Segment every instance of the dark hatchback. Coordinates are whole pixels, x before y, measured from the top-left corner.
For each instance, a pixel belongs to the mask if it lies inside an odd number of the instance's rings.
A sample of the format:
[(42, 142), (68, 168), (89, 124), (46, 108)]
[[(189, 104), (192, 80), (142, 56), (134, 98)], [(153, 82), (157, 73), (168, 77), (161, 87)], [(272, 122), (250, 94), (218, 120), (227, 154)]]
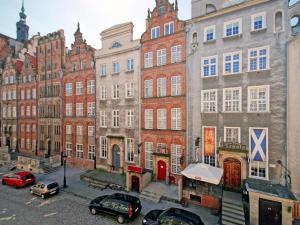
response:
[(171, 209), (163, 210), (153, 210), (148, 213), (144, 218), (142, 224), (145, 225), (204, 225), (204, 224), (199, 216), (191, 212), (182, 209), (176, 208), (169, 208)]
[(118, 223), (122, 224), (126, 221), (131, 221), (137, 217), (141, 211), (142, 207), (140, 200), (136, 197), (124, 194), (121, 194), (117, 193), (112, 195), (107, 195), (98, 197), (90, 202), (89, 208), (90, 212), (94, 215), (99, 213), (114, 216), (117, 218)]

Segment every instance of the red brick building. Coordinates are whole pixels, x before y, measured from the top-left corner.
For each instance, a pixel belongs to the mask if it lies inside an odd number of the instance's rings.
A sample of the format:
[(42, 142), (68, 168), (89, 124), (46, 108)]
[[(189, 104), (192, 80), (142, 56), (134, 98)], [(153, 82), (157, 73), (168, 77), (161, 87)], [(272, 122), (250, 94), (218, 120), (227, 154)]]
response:
[(142, 89), (141, 98), (141, 117), (142, 165), (145, 169), (152, 170), (156, 180), (165, 182), (168, 184), (177, 184), (180, 177), (180, 173), (186, 166), (186, 79), (185, 59), (186, 57), (185, 44), (185, 22), (178, 20), (178, 3), (172, 4), (167, 0), (156, 0), (156, 6), (152, 12), (148, 11), (147, 26), (147, 31), (142, 35), (141, 42), (142, 46), (141, 51), (142, 74), (141, 85)]
[(63, 122), (63, 149), (68, 157), (68, 164), (79, 167), (93, 168), (94, 162), (94, 157), (96, 154), (95, 131), (96, 116), (95, 101), (95, 83), (94, 58), (95, 49), (88, 45), (85, 40), (83, 40), (79, 25), (75, 34), (75, 40), (71, 47), (71, 48), (66, 57), (66, 73), (63, 79), (63, 94), (64, 98), (63, 109), (63, 113), (64, 117)]
[(36, 153), (37, 147), (37, 128), (38, 124), (37, 109), (37, 93), (36, 70), (36, 57), (25, 52), (24, 57), (24, 61), (22, 64), (22, 69), (19, 77), (18, 88), (18, 141), (19, 151), (23, 153), (27, 153), (31, 155)]

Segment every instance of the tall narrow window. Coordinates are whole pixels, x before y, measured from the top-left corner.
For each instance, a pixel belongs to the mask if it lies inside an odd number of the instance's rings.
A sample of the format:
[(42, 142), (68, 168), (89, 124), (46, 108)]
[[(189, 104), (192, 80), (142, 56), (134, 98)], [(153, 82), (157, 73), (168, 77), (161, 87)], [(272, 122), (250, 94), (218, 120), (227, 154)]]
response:
[(94, 160), (95, 153), (96, 147), (95, 145), (89, 145), (88, 152), (88, 159), (90, 160)]
[(181, 130), (182, 126), (181, 109), (179, 108), (175, 108), (171, 109), (171, 129), (174, 130)]
[(174, 76), (172, 77), (171, 78), (171, 95), (174, 96), (180, 96), (181, 94), (181, 76)]
[(112, 119), (112, 127), (115, 128), (119, 128), (120, 126), (120, 114), (119, 110), (113, 110), (112, 113), (113, 118)]
[(113, 74), (117, 74), (120, 73), (120, 66), (119, 62), (113, 62)]
[(162, 97), (166, 96), (166, 78), (159, 78), (157, 81), (157, 95), (158, 97)]
[(151, 39), (155, 39), (160, 37), (160, 27), (158, 26), (159, 27), (155, 27), (151, 29)]
[(144, 97), (147, 98), (151, 98), (153, 95), (153, 80), (145, 80), (144, 83)]
[(108, 148), (107, 143), (107, 138), (105, 136), (101, 136), (99, 140), (100, 142), (100, 158), (106, 159), (107, 157), (107, 152)]
[(161, 50), (157, 50), (157, 66), (165, 65), (166, 63), (166, 49), (159, 49)]
[(182, 46), (180, 45), (176, 45), (178, 46), (173, 46), (171, 49), (171, 63), (174, 63), (181, 62), (182, 58)]
[(153, 129), (153, 110), (151, 109), (146, 109), (145, 112), (145, 129)]
[(134, 69), (134, 60), (132, 59), (128, 59), (127, 62), (127, 71), (133, 71)]
[(167, 129), (167, 110), (165, 109), (158, 109), (157, 112), (157, 129)]
[(76, 157), (79, 158), (83, 159), (83, 145), (81, 144), (77, 144), (76, 147)]
[(106, 76), (107, 74), (107, 69), (106, 64), (101, 64), (100, 67), (100, 75), (102, 76)]
[(153, 67), (153, 52), (147, 52), (146, 54), (145, 52), (144, 59), (144, 67), (147, 68)]
[(105, 128), (107, 127), (107, 116), (106, 111), (100, 111), (100, 127)]
[(275, 13), (275, 32), (279, 32), (283, 31), (283, 15), (281, 11), (279, 11)]
[(113, 91), (112, 95), (112, 99), (119, 99), (120, 97), (120, 92), (119, 88), (120, 88), (118, 84), (114, 84), (112, 90)]
[(171, 172), (174, 174), (180, 174), (181, 170), (181, 165), (180, 163), (182, 155), (182, 147), (183, 146), (179, 145), (172, 144), (171, 147)]
[(153, 143), (151, 142), (145, 142), (145, 168), (149, 169), (153, 169)]
[(134, 128), (134, 111), (132, 110), (127, 110), (126, 113), (126, 127), (129, 128)]
[(128, 138), (126, 140), (126, 161), (129, 162), (134, 162), (134, 139)]
[(171, 22), (164, 25), (164, 35), (167, 36), (165, 35), (170, 35), (174, 33), (174, 22)]
[(65, 89), (66, 95), (67, 96), (72, 96), (72, 83), (67, 83), (65, 87), (66, 91)]
[(94, 94), (95, 92), (95, 80), (91, 80), (87, 81), (87, 94)]
[(82, 95), (83, 93), (83, 87), (82, 82), (76, 82), (76, 95)]
[(100, 86), (100, 100), (106, 100), (107, 98), (107, 90), (105, 86)]
[(88, 116), (91, 117), (95, 116), (96, 114), (96, 108), (95, 104), (96, 106), (95, 102), (89, 102), (88, 104), (87, 102), (88, 112)]
[(125, 97), (128, 98), (133, 98), (134, 94), (134, 82), (132, 81), (125, 84)]

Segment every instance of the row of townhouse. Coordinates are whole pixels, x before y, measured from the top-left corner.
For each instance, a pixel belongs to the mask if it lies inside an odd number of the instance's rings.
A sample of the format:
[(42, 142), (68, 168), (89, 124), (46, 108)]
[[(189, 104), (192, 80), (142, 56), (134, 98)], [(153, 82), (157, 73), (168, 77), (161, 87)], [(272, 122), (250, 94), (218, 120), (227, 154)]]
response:
[[(298, 157), (295, 133), (286, 128), (291, 125), (296, 126), (290, 118), (296, 119), (293, 112), (287, 121), (287, 113), (293, 110), (293, 104), (287, 109), (287, 92), (294, 98), (288, 87), (287, 77), (295, 64), (287, 64), (296, 53), (297, 41), (291, 41), (298, 31), (296, 25), (290, 26), (289, 21), (299, 9), (299, 3), (289, 7), (288, 1), (274, 0), (231, 1), (215, 0), (192, 0), (192, 19), (182, 22), (178, 17), (178, 2), (171, 3), (167, 0), (156, 0), (156, 7), (148, 12), (145, 31), (139, 40), (133, 40), (133, 23), (118, 24), (101, 32), (102, 49), (96, 50), (88, 45), (81, 35), (79, 23), (74, 35), (75, 40), (69, 51), (65, 47), (65, 38), (62, 30), (42, 37), (38, 36), (27, 42), (18, 59), (6, 56), (6, 63), (2, 74), (1, 95), (1, 146), (6, 145), (23, 153), (47, 157), (66, 154), (69, 166), (91, 168), (96, 167), (110, 172), (126, 174), (127, 189), (141, 192), (152, 181), (178, 186), (178, 199), (213, 208), (220, 208), (223, 187), (233, 190), (245, 189), (250, 197), (250, 224), (264, 224), (267, 218), (269, 224), (291, 224), (295, 199), (299, 196), (299, 184), (297, 175), (293, 171), (298, 163), (288, 161)], [(265, 218), (265, 210), (271, 210), (273, 216)], [(211, 181), (208, 174), (221, 174)], [(291, 42), (296, 49), (288, 48)]]

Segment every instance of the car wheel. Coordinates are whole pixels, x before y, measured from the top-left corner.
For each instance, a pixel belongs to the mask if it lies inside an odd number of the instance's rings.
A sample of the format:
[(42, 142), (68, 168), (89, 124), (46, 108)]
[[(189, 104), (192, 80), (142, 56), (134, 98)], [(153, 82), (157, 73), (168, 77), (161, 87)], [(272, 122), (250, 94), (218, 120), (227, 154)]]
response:
[(6, 185), (6, 184), (4, 180), (2, 180), (2, 185)]
[(42, 199), (45, 199), (45, 195), (43, 193), (41, 196)]
[(92, 215), (96, 215), (97, 213), (96, 209), (95, 208), (91, 208), (90, 211)]
[(124, 217), (121, 215), (120, 214), (117, 218), (117, 220), (119, 224), (123, 224), (124, 222)]

